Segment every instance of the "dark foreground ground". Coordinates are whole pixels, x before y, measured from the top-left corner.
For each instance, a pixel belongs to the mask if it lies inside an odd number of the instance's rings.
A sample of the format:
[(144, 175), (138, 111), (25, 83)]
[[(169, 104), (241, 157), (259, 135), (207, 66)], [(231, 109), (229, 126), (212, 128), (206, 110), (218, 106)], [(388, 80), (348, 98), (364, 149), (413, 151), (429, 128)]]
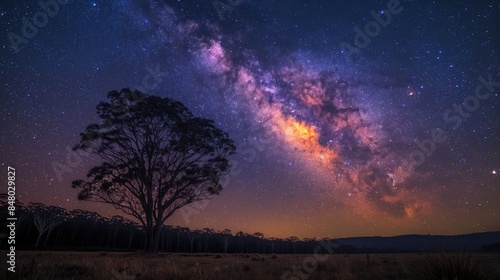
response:
[[(77, 279), (102, 280), (175, 279), (229, 279), (233, 280), (244, 279), (252, 280), (299, 279), (398, 279), (445, 279), (428, 277), (434, 266), (443, 266), (443, 270), (453, 270), (453, 266), (462, 271), (471, 269), (471, 273), (463, 279), (500, 279), (500, 254), (471, 254), (469, 258), (459, 254), (449, 256), (421, 254), (370, 254), (368, 263), (366, 254), (354, 255), (273, 255), (239, 254), (162, 254), (151, 256), (138, 253), (78, 252), (27, 252), (17, 251), (16, 256), (16, 273), (7, 272), (7, 278), (2, 274), (7, 271), (3, 261), (1, 279), (32, 279), (40, 280)], [(472, 278), (476, 274), (482, 274), (483, 278)], [(5, 257), (8, 252), (2, 251), (1, 254)]]

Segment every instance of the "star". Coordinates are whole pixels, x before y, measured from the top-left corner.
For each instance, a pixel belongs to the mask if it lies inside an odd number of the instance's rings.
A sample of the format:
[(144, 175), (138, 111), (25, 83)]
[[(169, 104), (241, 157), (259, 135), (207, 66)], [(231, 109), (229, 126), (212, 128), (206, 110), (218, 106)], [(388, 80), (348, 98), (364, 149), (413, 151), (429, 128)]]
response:
[[(299, 233), (307, 237), (333, 235), (386, 235), (424, 233), (471, 233), (473, 222), (489, 211), (500, 213), (500, 205), (472, 209), (463, 203), (462, 195), (468, 193), (468, 206), (499, 196), (495, 183), (500, 169), (490, 169), (500, 161), (497, 151), (500, 131), (493, 129), (500, 120), (498, 113), (498, 53), (493, 32), (499, 13), (496, 5), (471, 5), (468, 13), (486, 19), (473, 22), (462, 17), (464, 6), (435, 2), (435, 8), (410, 7), (414, 1), (401, 1), (402, 14), (393, 14), (385, 7), (369, 1), (353, 1), (352, 5), (336, 5), (327, 0), (311, 1), (306, 6), (293, 2), (272, 12), (250, 1), (238, 6), (225, 4), (226, 12), (217, 9), (208, 1), (141, 1), (76, 1), (72, 4), (42, 4), (68, 1), (46, 1), (25, 10), (21, 1), (4, 1), (0, 17), (11, 35), (4, 36), (0, 70), (4, 101), (0, 105), (2, 128), (0, 152), (18, 171), (24, 181), (22, 203), (32, 201), (72, 208), (89, 208), (103, 215), (105, 207), (77, 200), (77, 190), (71, 188), (71, 180), (84, 179), (90, 168), (98, 163), (100, 159), (71, 151), (84, 127), (98, 120), (95, 108), (110, 91), (132, 86), (147, 93), (180, 101), (196, 115), (212, 120), (234, 140), (238, 152), (231, 160), (232, 172), (225, 177), (223, 191), (188, 227), (218, 226), (204, 222), (221, 215), (222, 204), (228, 211), (227, 226), (233, 229), (245, 228), (281, 238), (295, 235), (293, 228), (307, 220), (316, 220)], [(257, 195), (266, 213), (275, 213), (276, 220), (264, 220), (256, 211), (256, 205), (242, 199)], [(273, 202), (292, 188), (302, 190), (283, 206)], [(498, 222), (492, 220), (483, 226), (488, 230), (500, 230)], [(418, 30), (424, 37), (405, 36), (405, 30)], [(167, 222), (183, 225), (182, 217)], [(367, 228), (373, 221), (381, 230)], [(454, 104), (462, 104), (462, 111), (454, 110)], [(279, 219), (287, 215), (294, 216), (296, 220)], [(469, 212), (466, 218), (460, 216), (465, 208)], [(251, 229), (245, 223), (262, 227)], [(253, 217), (243, 222), (239, 217)], [(302, 207), (295, 207), (300, 198)], [(218, 18), (224, 12), (224, 22)], [(447, 213), (445, 220), (439, 212)]]

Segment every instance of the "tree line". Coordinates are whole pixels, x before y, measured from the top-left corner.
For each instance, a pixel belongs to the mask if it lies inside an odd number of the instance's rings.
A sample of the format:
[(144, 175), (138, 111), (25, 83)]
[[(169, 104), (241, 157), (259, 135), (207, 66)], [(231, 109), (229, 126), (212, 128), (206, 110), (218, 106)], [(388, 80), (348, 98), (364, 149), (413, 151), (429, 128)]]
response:
[[(26, 250), (41, 249), (60, 250), (131, 251), (143, 251), (147, 249), (144, 227), (133, 221), (121, 216), (104, 217), (94, 212), (78, 209), (69, 211), (59, 206), (50, 206), (39, 203), (30, 203), (25, 205), (16, 200), (16, 213), (17, 217), (16, 234), (17, 247)], [(305, 238), (303, 239), (293, 236), (286, 238), (269, 238), (258, 232), (251, 234), (240, 231), (235, 233), (228, 229), (219, 231), (209, 228), (193, 230), (186, 227), (163, 225), (160, 231), (158, 252), (167, 252), (199, 253), (288, 254), (302, 254), (325, 253), (342, 252), (351, 249), (347, 246), (341, 246), (336, 241), (328, 239)], [(7, 216), (7, 195), (0, 195), (0, 211), (3, 221)], [(7, 244), (2, 238), (1, 247), (6, 248)], [(327, 245), (319, 247), (320, 241)]]

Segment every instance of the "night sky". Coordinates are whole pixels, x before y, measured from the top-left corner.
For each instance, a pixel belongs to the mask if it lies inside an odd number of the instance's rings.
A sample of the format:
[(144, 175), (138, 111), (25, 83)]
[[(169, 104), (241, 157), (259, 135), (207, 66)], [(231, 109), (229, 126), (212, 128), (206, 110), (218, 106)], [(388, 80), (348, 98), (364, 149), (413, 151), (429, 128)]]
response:
[(7, 165), (15, 167), (17, 174), (17, 198), (24, 203), (34, 202), (95, 211), (106, 216), (120, 213), (106, 205), (77, 200), (77, 190), (71, 188), (71, 180), (84, 179), (88, 169), (100, 161), (97, 157), (70, 152), (86, 125), (98, 121), (95, 107), (110, 91), (129, 87), (181, 101), (196, 115), (212, 119), (234, 140), (239, 152), (231, 158), (233, 172), (224, 178), (222, 195), (177, 213), (167, 224), (201, 228), (263, 233), (267, 237), (337, 237), (408, 234), (455, 234), (500, 230), (500, 4), (496, 1), (397, 1), (186, 1), (119, 0), (115, 1), (71, 1), (42, 8), (36, 1), (7, 1), (0, 2), (1, 47), (0, 51), (1, 135), (2, 182), (6, 183)]

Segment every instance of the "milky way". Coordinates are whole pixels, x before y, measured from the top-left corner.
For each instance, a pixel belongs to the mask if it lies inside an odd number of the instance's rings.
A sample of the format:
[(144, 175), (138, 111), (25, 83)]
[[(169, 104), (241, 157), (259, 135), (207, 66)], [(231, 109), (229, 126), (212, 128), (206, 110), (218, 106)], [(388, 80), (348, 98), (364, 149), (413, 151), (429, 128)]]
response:
[[(362, 28), (388, 5), (388, 1), (347, 4), (322, 1), (315, 3), (290, 3), (286, 1), (270, 1), (264, 5), (245, 1), (224, 13), (223, 21), (210, 1), (85, 1), (61, 5), (58, 12), (36, 36), (14, 52), (7, 33), (21, 33), (23, 14), (31, 15), (40, 8), (34, 4), (2, 4), (1, 24), (7, 27), (2, 40), (2, 95), (6, 101), (2, 103), (3, 134), (1, 152), (6, 164), (18, 165), (26, 186), (20, 201), (35, 201), (114, 214), (109, 208), (76, 201), (76, 192), (68, 186), (73, 178), (81, 178), (97, 159), (85, 155), (79, 164), (69, 165), (66, 147), (73, 145), (84, 126), (96, 120), (94, 107), (110, 90), (129, 87), (179, 99), (198, 115), (214, 119), (234, 140), (239, 150), (232, 160), (234, 170), (225, 180), (226, 189), (221, 196), (190, 209), (195, 215), (177, 215), (169, 222), (195, 228), (208, 227), (259, 232), (272, 236), (313, 236), (388, 235), (406, 233), (459, 233), (475, 231), (499, 230), (500, 200), (499, 178), (500, 140), (498, 105), (498, 86), (488, 88), (478, 77), (499, 79), (498, 20), (500, 6), (496, 3), (445, 5), (432, 2), (401, 1), (402, 12), (392, 15), (390, 23), (351, 59), (347, 59), (341, 43), (355, 41), (356, 27)], [(454, 104), (470, 103), (478, 86), (490, 93), (466, 117), (454, 109)], [(67, 167), (65, 175), (53, 170), (55, 162)], [(446, 136), (446, 141), (433, 141), (438, 132)]]

